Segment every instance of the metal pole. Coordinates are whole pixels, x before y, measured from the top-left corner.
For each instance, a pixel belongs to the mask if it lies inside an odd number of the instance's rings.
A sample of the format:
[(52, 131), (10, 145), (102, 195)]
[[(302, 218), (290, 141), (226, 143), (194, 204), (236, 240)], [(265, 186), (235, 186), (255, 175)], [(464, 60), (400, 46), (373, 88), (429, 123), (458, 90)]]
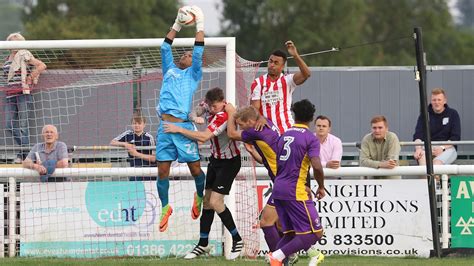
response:
[(136, 64), (133, 69), (133, 109), (134, 113), (142, 114), (141, 113), (141, 85), (142, 67), (140, 57), (140, 55), (136, 55)]
[(432, 158), (431, 137), (427, 106), (426, 87), (426, 57), (423, 49), (422, 30), (419, 26), (414, 29), (414, 35), (416, 52), (417, 70), (417, 75), (419, 87), (420, 101), (420, 111), (423, 119), (424, 141), (426, 164), (426, 170), (428, 178), (428, 183), (430, 206), (433, 243), (434, 255), (439, 258), (441, 255), (440, 240), (438, 226), (438, 215), (436, 198), (435, 181)]

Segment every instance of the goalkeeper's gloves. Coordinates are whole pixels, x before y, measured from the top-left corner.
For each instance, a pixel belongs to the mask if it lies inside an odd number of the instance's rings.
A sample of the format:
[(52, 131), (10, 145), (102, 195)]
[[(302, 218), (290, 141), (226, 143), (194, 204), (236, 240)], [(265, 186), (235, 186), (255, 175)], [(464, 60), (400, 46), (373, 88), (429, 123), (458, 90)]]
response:
[(178, 13), (174, 23), (172, 27), (171, 28), (177, 32), (179, 32), (181, 30), (182, 26), (179, 22), (178, 18), (179, 12), (178, 10)]
[(194, 14), (196, 23), (196, 32), (203, 31), (204, 31), (204, 15), (202, 11), (198, 6), (194, 5), (192, 6), (191, 7), (191, 12)]

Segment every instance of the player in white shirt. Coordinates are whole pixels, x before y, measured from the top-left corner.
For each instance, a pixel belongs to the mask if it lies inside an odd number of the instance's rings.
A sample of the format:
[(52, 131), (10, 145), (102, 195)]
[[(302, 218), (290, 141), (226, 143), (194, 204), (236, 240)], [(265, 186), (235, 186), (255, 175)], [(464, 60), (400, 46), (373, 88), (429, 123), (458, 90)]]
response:
[[(293, 125), (294, 121), (291, 112), (292, 96), (297, 86), (305, 82), (310, 77), (311, 73), (309, 68), (303, 60), (292, 41), (287, 41), (285, 44), (289, 53), (294, 59), (300, 71), (293, 74), (284, 74), (283, 71), (287, 58), (286, 53), (280, 50), (273, 51), (268, 60), (268, 73), (261, 76), (255, 79), (251, 86), (251, 105), (255, 107), (264, 117), (270, 119), (279, 129), (281, 134)], [(260, 125), (265, 124), (266, 120), (263, 117), (260, 121)]]

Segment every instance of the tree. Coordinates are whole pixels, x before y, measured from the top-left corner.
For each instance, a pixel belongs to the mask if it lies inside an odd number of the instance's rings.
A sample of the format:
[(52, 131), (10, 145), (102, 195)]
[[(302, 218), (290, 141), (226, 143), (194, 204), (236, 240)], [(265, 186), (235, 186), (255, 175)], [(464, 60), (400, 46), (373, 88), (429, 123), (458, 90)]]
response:
[[(30, 14), (24, 14), (23, 19), (25, 23), (26, 35), (27, 39), (72, 39), (115, 38), (143, 38), (164, 37), (175, 18), (179, 6), (179, 2), (172, 0), (144, 0), (138, 1), (116, 0), (112, 1), (104, 0), (44, 0), (37, 1), (37, 5), (30, 6)], [(192, 33), (190, 30), (187, 35)]]
[(277, 48), (284, 49), (283, 43), (290, 38), (294, 41), (300, 53), (305, 53), (328, 49), (334, 46), (342, 48), (341, 52), (308, 57), (304, 60), (312, 66), (363, 65), (413, 65), (415, 61), (414, 42), (412, 36), (414, 26), (423, 27), (425, 48), (428, 52), (430, 64), (471, 64), (474, 58), (454, 52), (462, 50), (470, 54), (462, 45), (472, 39), (472, 35), (460, 33), (455, 29), (446, 0), (340, 0), (336, 1), (326, 0), (300, 0), (296, 1), (274, 0), (253, 1), (249, 0), (223, 0), (223, 26), (222, 35), (237, 36), (237, 51), (243, 57), (252, 60), (266, 60), (270, 52)]

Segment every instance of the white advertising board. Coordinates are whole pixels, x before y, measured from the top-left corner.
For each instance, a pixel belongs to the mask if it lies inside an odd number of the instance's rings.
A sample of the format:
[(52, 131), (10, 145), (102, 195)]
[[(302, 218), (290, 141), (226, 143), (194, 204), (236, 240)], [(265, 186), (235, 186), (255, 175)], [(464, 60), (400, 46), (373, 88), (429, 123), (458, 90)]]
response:
[[(327, 192), (326, 197), (315, 204), (326, 234), (318, 244), (318, 248), (325, 254), (332, 255), (379, 256), (411, 256), (428, 257), (432, 244), (429, 201), (426, 180), (326, 180), (325, 185)], [(264, 205), (269, 195), (270, 181), (259, 180), (258, 184), (259, 200), (259, 209)], [(263, 255), (269, 251), (261, 231), (260, 242), (261, 240), (259, 255)], [(312, 179), (312, 190), (317, 191), (316, 182)]]
[[(121, 256), (182, 256), (191, 250), (199, 238), (199, 220), (191, 220), (191, 209), (195, 187), (194, 181), (170, 181), (169, 201), (173, 209), (166, 232), (159, 232), (159, 221), (161, 209), (155, 181), (144, 182), (78, 182), (56, 183), (22, 183), (20, 189), (21, 210), (20, 231), (20, 256), (84, 257)], [(215, 219), (209, 238), (213, 255), (222, 253), (222, 228), (220, 219)]]

